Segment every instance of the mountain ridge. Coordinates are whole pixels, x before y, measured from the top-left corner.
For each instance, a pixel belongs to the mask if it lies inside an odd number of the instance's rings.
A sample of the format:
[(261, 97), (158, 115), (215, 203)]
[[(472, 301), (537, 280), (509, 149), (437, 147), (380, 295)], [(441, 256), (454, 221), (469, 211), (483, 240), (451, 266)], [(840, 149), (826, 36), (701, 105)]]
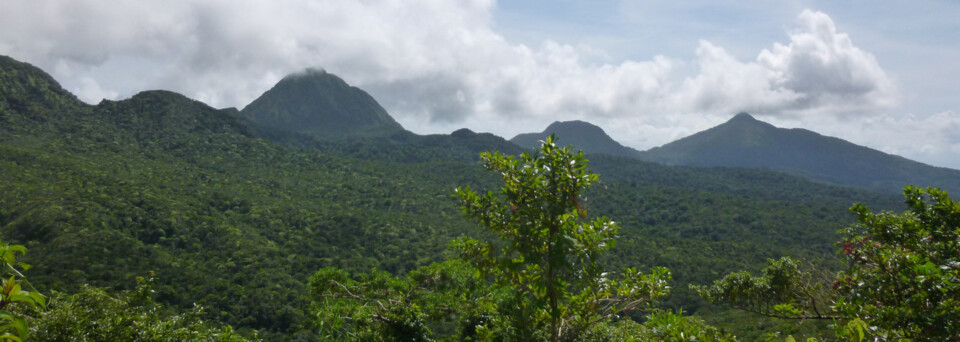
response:
[(543, 140), (551, 134), (556, 134), (560, 145), (573, 145), (587, 153), (601, 153), (621, 156), (636, 157), (639, 151), (623, 145), (613, 139), (600, 127), (585, 121), (575, 120), (571, 121), (556, 121), (552, 123), (543, 131), (539, 133), (527, 133), (519, 134), (508, 140), (526, 149), (536, 149), (539, 145), (539, 141)]
[(901, 191), (905, 185), (934, 186), (950, 191), (960, 191), (960, 171), (951, 169), (932, 166), (855, 144), (839, 138), (827, 136), (803, 128), (784, 129), (756, 119), (747, 113), (739, 113), (725, 123), (639, 154), (640, 159), (673, 165), (763, 168), (794, 174), (825, 182), (868, 188), (884, 191)]
[(757, 119), (748, 113), (740, 112), (724, 123), (658, 147), (640, 151), (622, 145), (607, 135), (600, 127), (584, 121), (553, 122), (543, 132), (520, 134), (509, 140), (525, 149), (535, 148), (540, 140), (555, 132), (561, 145), (572, 144), (589, 154), (598, 153), (627, 157), (669, 165), (704, 167), (730, 167), (774, 170), (800, 176), (820, 182), (871, 189), (886, 192), (899, 192), (907, 185), (939, 187), (950, 192), (960, 192), (960, 170), (933, 166), (852, 143), (836, 137), (827, 136), (802, 128), (785, 129)]
[[(31, 64), (19, 61), (7, 56), (0, 55), (0, 122), (7, 126), (17, 126), (27, 124), (31, 122), (41, 122), (45, 124), (55, 124), (63, 119), (63, 112), (80, 109), (88, 106), (71, 93), (66, 90), (51, 76), (42, 70)], [(19, 114), (15, 118), (14, 113)]]

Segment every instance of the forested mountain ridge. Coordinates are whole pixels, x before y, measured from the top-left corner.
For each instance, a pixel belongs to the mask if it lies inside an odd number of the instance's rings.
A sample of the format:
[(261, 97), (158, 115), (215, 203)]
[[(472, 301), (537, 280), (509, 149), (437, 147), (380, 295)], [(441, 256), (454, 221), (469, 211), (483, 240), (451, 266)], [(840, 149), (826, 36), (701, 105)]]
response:
[(26, 125), (37, 125), (54, 124), (63, 118), (65, 114), (83, 107), (83, 103), (72, 94), (63, 89), (51, 76), (29, 64), (21, 62), (7, 56), (0, 55), (0, 63), (4, 68), (0, 76), (0, 130), (11, 130)]
[(605, 154), (629, 157), (663, 164), (708, 167), (734, 167), (772, 170), (797, 175), (818, 181), (894, 193), (901, 191), (907, 184), (925, 184), (953, 192), (960, 192), (960, 170), (932, 166), (851, 143), (838, 138), (825, 136), (805, 129), (782, 129), (756, 119), (748, 113), (739, 113), (725, 123), (667, 144), (644, 151), (638, 151), (620, 144), (612, 139), (599, 127), (583, 121), (554, 122), (541, 133), (527, 133), (518, 135), (510, 140), (526, 149), (536, 147), (538, 141), (552, 133), (591, 154)]
[(555, 134), (562, 139), (564, 143), (574, 145), (588, 153), (600, 153), (631, 157), (636, 157), (639, 151), (633, 149), (622, 145), (610, 137), (599, 127), (583, 121), (575, 120), (574, 121), (558, 122), (551, 123), (542, 133), (527, 133), (519, 134), (509, 140), (522, 147), (529, 149), (536, 149), (541, 141), (551, 134)]
[[(31, 280), (43, 291), (75, 291), (84, 283), (115, 289), (133, 288), (135, 277), (154, 271), (158, 302), (184, 311), (195, 302), (208, 308), (205, 318), (278, 340), (309, 338), (313, 330), (305, 286), (308, 276), (321, 267), (334, 266), (353, 271), (384, 270), (398, 274), (441, 258), (449, 240), (465, 234), (478, 235), (477, 227), (464, 220), (451, 197), (453, 188), (464, 186), (492, 190), (494, 177), (477, 166), (477, 151), (495, 150), (514, 155), (520, 148), (496, 136), (461, 129), (450, 135), (419, 136), (411, 133), (332, 140), (266, 139), (250, 122), (169, 91), (147, 91), (121, 101), (104, 101), (94, 106), (80, 102), (39, 69), (4, 57), (0, 62), (0, 216), (0, 237), (30, 248)], [(710, 282), (728, 271), (759, 268), (768, 258), (794, 254), (828, 266), (836, 230), (853, 221), (846, 209), (854, 201), (867, 201), (880, 208), (896, 208), (896, 197), (810, 182), (798, 177), (759, 170), (665, 166), (627, 158), (593, 155), (591, 165), (601, 179), (588, 193), (584, 205), (591, 215), (605, 215), (622, 223), (621, 238), (605, 263), (619, 267), (669, 266), (675, 273), (674, 294), (666, 303), (694, 313), (701, 304), (685, 285)]]
[(323, 70), (308, 69), (300, 73), (289, 75), (240, 111), (240, 115), (263, 125), (292, 132), (312, 134), (324, 137), (364, 136), (385, 136), (405, 131), (371, 96), (361, 89), (350, 86), (340, 78)]
[(640, 159), (676, 165), (711, 166), (761, 168), (781, 171), (831, 183), (861, 187), (884, 191), (899, 192), (907, 184), (922, 184), (939, 187), (950, 192), (960, 191), (960, 170), (935, 167), (854, 144), (838, 138), (824, 136), (806, 129), (782, 129), (756, 119), (746, 113), (740, 113), (726, 123), (639, 154)]

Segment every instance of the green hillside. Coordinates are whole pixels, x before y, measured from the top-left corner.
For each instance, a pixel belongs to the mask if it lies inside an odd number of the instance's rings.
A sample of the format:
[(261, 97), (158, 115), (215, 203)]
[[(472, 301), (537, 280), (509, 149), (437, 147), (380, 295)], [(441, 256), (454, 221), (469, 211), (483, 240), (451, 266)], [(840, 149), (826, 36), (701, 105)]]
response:
[[(420, 136), (402, 132), (387, 136), (327, 139), (318, 131), (284, 134), (172, 92), (150, 90), (121, 101), (106, 101), (94, 106), (80, 102), (39, 69), (2, 56), (0, 68), (0, 239), (29, 247), (30, 279), (42, 291), (75, 292), (85, 283), (117, 290), (134, 288), (136, 277), (154, 271), (158, 302), (183, 311), (198, 303), (207, 308), (204, 319), (231, 325), (245, 333), (258, 329), (267, 340), (311, 339), (314, 329), (306, 282), (321, 267), (333, 266), (352, 271), (379, 269), (398, 274), (443, 258), (449, 240), (462, 235), (482, 236), (481, 230), (464, 219), (451, 196), (457, 186), (494, 190), (496, 177), (479, 167), (477, 152), (493, 150), (516, 154), (520, 148), (496, 136), (461, 130), (449, 135)], [(664, 303), (695, 314), (703, 304), (685, 284), (707, 283), (737, 269), (759, 269), (767, 259), (791, 254), (831, 268), (836, 231), (854, 221), (846, 209), (855, 201), (865, 201), (875, 208), (897, 208), (896, 197), (807, 181), (802, 178), (758, 170), (666, 166), (623, 157), (594, 155), (590, 165), (601, 181), (590, 190), (584, 205), (591, 215), (605, 215), (623, 224), (616, 247), (603, 263), (619, 267), (669, 266), (674, 273), (673, 294)], [(301, 107), (302, 112), (353, 112), (353, 106), (330, 100), (320, 108)]]

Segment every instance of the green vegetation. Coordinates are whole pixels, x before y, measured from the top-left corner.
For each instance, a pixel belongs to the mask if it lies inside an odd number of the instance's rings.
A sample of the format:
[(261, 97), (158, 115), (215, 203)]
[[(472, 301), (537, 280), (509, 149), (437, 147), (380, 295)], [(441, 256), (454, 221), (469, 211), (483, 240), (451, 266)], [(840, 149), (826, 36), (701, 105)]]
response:
[(323, 338), (345, 340), (431, 341), (435, 337), (430, 325), (449, 333), (438, 337), (444, 340), (496, 341), (503, 340), (522, 341), (647, 340), (667, 338), (685, 340), (728, 340), (732, 338), (697, 320), (661, 311), (654, 312), (642, 326), (619, 318), (632, 310), (649, 310), (653, 301), (668, 293), (669, 270), (655, 267), (651, 274), (643, 274), (634, 269), (626, 269), (620, 278), (605, 272), (598, 261), (614, 244), (618, 226), (614, 222), (602, 217), (586, 221), (587, 211), (581, 207), (581, 192), (598, 180), (589, 170), (582, 152), (575, 154), (554, 144), (552, 135), (542, 145), (538, 154), (522, 154), (519, 159), (494, 153), (480, 154), (486, 168), (499, 174), (505, 184), (498, 195), (491, 192), (481, 196), (468, 187), (455, 190), (463, 212), (499, 237), (497, 241), (483, 242), (470, 238), (459, 238), (452, 246), (470, 266), (451, 261), (422, 268), (399, 278), (378, 270), (356, 276), (332, 267), (317, 272), (311, 280), (320, 331)]
[(0, 341), (21, 341), (27, 338), (28, 325), (24, 317), (17, 312), (27, 309), (38, 309), (46, 306), (46, 298), (32, 287), (23, 274), (30, 266), (22, 262), (17, 262), (17, 254), (22, 254), (26, 252), (26, 248), (21, 245), (10, 245), (0, 241), (0, 267), (3, 271), (0, 280)]
[(709, 301), (725, 303), (741, 309), (769, 316), (800, 319), (830, 319), (836, 322), (837, 337), (861, 342), (865, 338), (885, 340), (954, 340), (960, 337), (960, 232), (960, 204), (938, 188), (922, 189), (907, 187), (904, 192), (909, 211), (899, 215), (889, 212), (873, 213), (860, 203), (851, 208), (857, 214), (858, 223), (843, 230), (844, 237), (839, 244), (841, 256), (848, 267), (831, 280), (823, 279), (819, 282), (808, 272), (802, 272), (796, 261), (789, 258), (773, 260), (762, 276), (755, 277), (746, 272), (730, 274), (708, 287), (698, 287), (698, 291)]
[(838, 312), (848, 317), (857, 317), (870, 324), (870, 333), (891, 339), (915, 339), (948, 340), (960, 337), (960, 204), (938, 189), (923, 190), (909, 186), (904, 193), (909, 211), (899, 215), (888, 212), (872, 213), (861, 204), (852, 208), (858, 217), (858, 224), (845, 229), (841, 246), (848, 268), (840, 274), (834, 286), (843, 297), (836, 302)]
[(51, 300), (49, 309), (38, 313), (31, 328), (31, 339), (41, 341), (129, 341), (144, 342), (157, 341), (240, 342), (249, 341), (235, 332), (229, 326), (215, 329), (201, 320), (203, 309), (198, 306), (182, 314), (163, 313), (164, 309), (153, 301), (150, 279), (138, 278), (138, 284), (135, 290), (125, 291), (115, 298), (99, 288), (85, 287), (78, 293), (73, 295), (60, 294)]
[(497, 297), (498, 293), (483, 284), (476, 274), (476, 270), (456, 259), (439, 263), (435, 263), (410, 272), (403, 276), (394, 276), (386, 272), (376, 270), (366, 273), (353, 274), (333, 267), (321, 269), (309, 280), (317, 318), (317, 329), (322, 340), (376, 341), (380, 340), (423, 341), (431, 340), (439, 336), (451, 340), (472, 339), (478, 336), (477, 326), (485, 325), (492, 318), (491, 307), (480, 299)]
[(480, 242), (474, 239), (461, 239), (455, 246), (481, 273), (509, 292), (502, 314), (509, 318), (509, 330), (500, 334), (507, 340), (533, 341), (539, 332), (545, 331), (550, 341), (576, 340), (595, 324), (635, 309), (649, 307), (650, 302), (668, 293), (669, 270), (655, 267), (650, 275), (643, 274), (634, 269), (626, 269), (621, 279), (604, 272), (599, 262), (602, 254), (614, 246), (619, 226), (603, 216), (584, 223), (588, 212), (581, 207), (581, 192), (597, 181), (597, 175), (589, 171), (582, 152), (574, 154), (566, 147), (556, 147), (550, 135), (542, 145), (537, 155), (522, 154), (519, 159), (487, 153), (480, 155), (487, 169), (499, 174), (505, 184), (498, 197), (491, 192), (481, 196), (467, 188), (457, 188), (457, 195), (465, 214), (499, 236), (499, 243)]
[[(484, 230), (465, 219), (450, 194), (454, 188), (495, 189), (499, 178), (476, 165), (481, 150), (520, 155), (521, 149), (498, 137), (461, 130), (449, 135), (416, 136), (407, 132), (375, 137), (328, 139), (282, 131), (245, 120), (234, 110), (218, 110), (174, 93), (152, 90), (121, 101), (106, 101), (94, 106), (82, 103), (38, 69), (5, 57), (0, 58), (0, 239), (29, 248), (30, 280), (41, 293), (53, 293), (48, 317), (28, 312), (32, 332), (80, 318), (85, 310), (127, 311), (126, 321), (156, 327), (157, 337), (194, 331), (221, 336), (289, 340), (383, 336), (404, 331), (434, 338), (505, 333), (512, 324), (503, 314), (506, 300), (516, 299), (492, 269), (453, 260), (445, 246), (462, 235), (491, 242), (491, 253), (503, 251), (497, 232)], [(753, 323), (756, 319), (703, 302), (688, 284), (706, 284), (736, 270), (759, 271), (768, 260), (788, 255), (808, 261), (801, 266), (837, 272), (844, 264), (832, 257), (838, 229), (856, 220), (845, 208), (857, 200), (884, 209), (902, 208), (892, 196), (810, 182), (798, 177), (759, 170), (671, 167), (614, 156), (592, 155), (590, 167), (604, 178), (581, 192), (580, 208), (590, 215), (575, 219), (587, 226), (598, 217), (617, 218), (617, 239), (588, 263), (575, 262), (563, 275), (589, 264), (607, 270), (670, 268), (670, 292), (639, 312), (595, 323), (579, 335), (586, 340), (622, 340), (640, 335), (656, 341), (676, 332), (665, 326), (685, 327), (684, 337), (699, 331), (719, 338), (730, 332), (748, 339), (773, 330), (788, 331), (783, 323)], [(135, 299), (139, 278), (154, 273), (150, 305)], [(585, 293), (574, 278), (564, 278), (573, 296)], [(557, 301), (556, 311), (577, 310), (577, 301)], [(549, 327), (552, 316), (549, 310), (531, 316)]]

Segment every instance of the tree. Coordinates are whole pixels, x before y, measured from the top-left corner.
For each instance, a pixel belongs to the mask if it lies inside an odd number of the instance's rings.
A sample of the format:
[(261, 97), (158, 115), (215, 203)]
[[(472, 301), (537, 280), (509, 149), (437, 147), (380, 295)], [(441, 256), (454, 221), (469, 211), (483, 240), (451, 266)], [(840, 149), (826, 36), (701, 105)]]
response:
[(366, 273), (353, 274), (337, 268), (329, 267), (318, 270), (310, 280), (311, 291), (317, 311), (317, 326), (320, 337), (326, 340), (377, 341), (431, 341), (436, 330), (447, 337), (455, 337), (459, 331), (462, 340), (476, 335), (475, 322), (484, 321), (483, 307), (476, 306), (478, 295), (490, 296), (490, 290), (483, 287), (475, 276), (476, 270), (459, 260), (448, 260), (416, 269), (403, 276), (394, 276), (386, 272), (376, 270)]
[[(20, 306), (24, 309), (35, 309), (45, 307), (46, 303), (45, 297), (31, 286), (23, 274), (30, 266), (22, 262), (17, 262), (17, 254), (22, 254), (26, 252), (26, 248), (21, 245), (10, 245), (0, 240), (0, 259), (3, 275), (0, 282), (0, 341), (22, 341), (28, 337), (28, 326), (24, 317), (11, 311), (11, 308)], [(31, 289), (26, 291), (25, 287)]]
[(178, 341), (207, 342), (236, 342), (259, 341), (256, 337), (248, 340), (236, 332), (229, 326), (218, 327), (205, 322), (201, 319), (204, 314), (201, 306), (194, 306), (192, 310), (181, 314), (166, 314), (164, 308), (152, 300), (152, 278), (138, 277), (136, 290), (124, 291), (117, 296), (112, 296), (102, 289), (85, 285), (80, 292), (71, 295), (61, 294), (53, 296), (48, 309), (42, 312), (32, 321), (31, 338), (42, 341), (120, 341), (143, 342)]
[(816, 283), (811, 276), (798, 268), (796, 262), (788, 258), (772, 261), (762, 277), (753, 277), (744, 272), (731, 274), (709, 286), (695, 287), (705, 299), (765, 315), (786, 318), (834, 319), (839, 321), (837, 327), (838, 337), (861, 341), (866, 334), (885, 340), (960, 340), (960, 204), (950, 198), (947, 193), (935, 188), (921, 189), (908, 186), (904, 192), (909, 210), (901, 214), (886, 212), (873, 213), (862, 204), (856, 204), (850, 209), (856, 214), (858, 223), (843, 229), (839, 254), (848, 267), (838, 274), (833, 282)]
[(505, 184), (497, 195), (491, 192), (481, 195), (466, 187), (457, 189), (455, 196), (460, 201), (462, 212), (499, 237), (499, 241), (483, 242), (470, 238), (462, 238), (455, 243), (464, 259), (469, 261), (497, 285), (508, 289), (511, 297), (500, 307), (509, 320), (508, 339), (529, 341), (547, 337), (550, 341), (573, 340), (595, 324), (630, 310), (647, 307), (651, 301), (668, 293), (669, 270), (661, 267), (655, 267), (649, 275), (630, 268), (618, 280), (600, 268), (599, 258), (615, 244), (615, 236), (620, 226), (603, 216), (589, 220), (580, 193), (599, 179), (587, 167), (587, 161), (582, 152), (572, 153), (569, 147), (556, 147), (553, 135), (543, 141), (538, 154), (522, 153), (519, 158), (492, 153), (482, 153), (481, 158), (486, 168), (499, 174)]
[(879, 335), (893, 339), (960, 340), (960, 204), (950, 198), (946, 192), (935, 188), (921, 189), (907, 186), (904, 193), (909, 211), (899, 215), (888, 212), (873, 213), (860, 203), (851, 208), (857, 216), (859, 223), (842, 230), (844, 237), (840, 244), (842, 258), (848, 263), (848, 269), (841, 273), (833, 286), (842, 297), (836, 301), (837, 310), (849, 317), (859, 317), (868, 323)]
[(377, 341), (387, 340), (404, 341), (429, 341), (431, 332), (424, 322), (423, 311), (410, 300), (418, 296), (413, 293), (416, 289), (412, 283), (383, 271), (374, 271), (354, 276), (344, 270), (328, 267), (318, 271), (310, 280), (311, 291), (319, 307), (317, 324), (322, 338), (334, 340)]
[(741, 310), (775, 318), (798, 319), (832, 319), (839, 318), (831, 307), (833, 296), (822, 277), (814, 277), (811, 270), (802, 268), (801, 262), (789, 257), (784, 257), (778, 260), (768, 259), (769, 266), (765, 268), (760, 276), (754, 276), (744, 270), (727, 275), (710, 286), (690, 286), (709, 302), (725, 304)]

